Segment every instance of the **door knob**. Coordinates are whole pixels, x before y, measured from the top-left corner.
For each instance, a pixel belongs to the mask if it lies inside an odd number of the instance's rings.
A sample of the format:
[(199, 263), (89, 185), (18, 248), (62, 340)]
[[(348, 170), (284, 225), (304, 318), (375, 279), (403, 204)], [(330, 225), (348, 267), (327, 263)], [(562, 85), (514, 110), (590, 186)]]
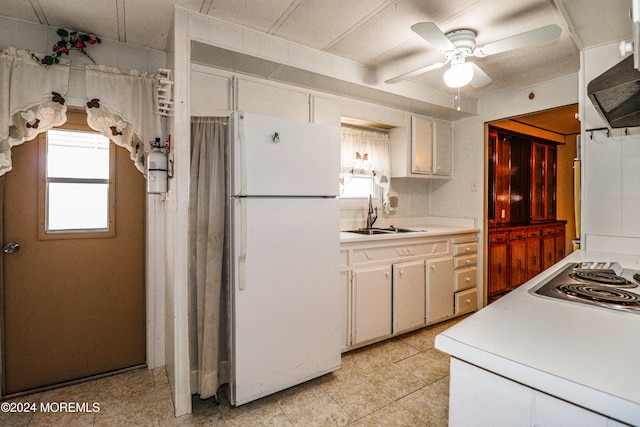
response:
[(8, 242), (3, 248), (3, 252), (7, 254), (10, 254), (16, 252), (20, 249), (20, 247), (19, 243), (13, 242)]

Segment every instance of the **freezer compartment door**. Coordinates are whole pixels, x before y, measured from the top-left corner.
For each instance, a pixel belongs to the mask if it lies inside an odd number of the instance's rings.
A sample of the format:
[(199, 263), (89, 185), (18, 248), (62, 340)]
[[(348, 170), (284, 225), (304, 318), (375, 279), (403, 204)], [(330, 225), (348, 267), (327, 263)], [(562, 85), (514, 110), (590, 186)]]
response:
[(234, 123), (236, 129), (233, 155), (234, 163), (234, 178), (233, 195), (256, 195), (297, 196), (303, 195), (322, 196), (336, 196), (339, 191), (340, 149), (340, 131), (337, 126), (333, 126), (294, 121), (271, 117), (243, 113), (237, 114)]
[(234, 263), (233, 298), (233, 362), (232, 403), (240, 405), (338, 369), (340, 365), (340, 336), (339, 209), (337, 199), (287, 199), (260, 198), (256, 199), (235, 199), (233, 207), (234, 229), (233, 250)]

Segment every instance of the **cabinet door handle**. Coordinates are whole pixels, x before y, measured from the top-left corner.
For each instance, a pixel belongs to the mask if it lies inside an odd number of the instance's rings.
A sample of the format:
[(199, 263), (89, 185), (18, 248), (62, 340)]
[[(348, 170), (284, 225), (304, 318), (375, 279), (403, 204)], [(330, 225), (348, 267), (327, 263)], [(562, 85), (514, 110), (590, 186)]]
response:
[(552, 261), (552, 255), (550, 252), (548, 255), (548, 260), (551, 261)]
[(522, 266), (522, 261), (523, 260), (519, 259), (517, 261), (517, 267), (520, 269)]
[(404, 273), (404, 272), (401, 268), (399, 271), (399, 275), (403, 275)]
[(385, 278), (389, 278), (389, 272), (385, 272)]
[(465, 261), (466, 265), (470, 265), (471, 264), (471, 260), (467, 260)]
[(533, 255), (532, 262), (534, 266), (537, 265), (537, 256), (535, 255)]
[(432, 271), (435, 271), (435, 265), (431, 265), (430, 267)]
[(498, 263), (498, 274), (502, 274), (502, 264), (500, 263)]
[(470, 283), (471, 279), (472, 278), (468, 277), (466, 279), (465, 277), (465, 282), (468, 283)]

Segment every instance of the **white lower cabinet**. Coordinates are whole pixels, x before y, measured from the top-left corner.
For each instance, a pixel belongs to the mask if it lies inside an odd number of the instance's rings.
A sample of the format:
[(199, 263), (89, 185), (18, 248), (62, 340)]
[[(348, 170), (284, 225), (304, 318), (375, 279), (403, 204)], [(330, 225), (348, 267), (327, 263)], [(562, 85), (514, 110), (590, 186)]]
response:
[(433, 323), (443, 318), (450, 317), (454, 314), (454, 306), (453, 261), (453, 257), (449, 256), (444, 258), (430, 259), (426, 260), (426, 286), (427, 290), (426, 294), (427, 304), (427, 323)]
[(341, 277), (342, 313), (341, 344), (344, 352), (433, 324), (477, 309), (477, 242), (475, 232), (456, 235), (410, 238), (382, 241), (375, 238), (341, 244)]
[(353, 345), (382, 338), (391, 336), (392, 330), (392, 286), (391, 265), (357, 269), (353, 269)]
[(425, 264), (423, 260), (400, 263), (393, 266), (393, 335), (411, 330), (416, 329), (425, 325)]

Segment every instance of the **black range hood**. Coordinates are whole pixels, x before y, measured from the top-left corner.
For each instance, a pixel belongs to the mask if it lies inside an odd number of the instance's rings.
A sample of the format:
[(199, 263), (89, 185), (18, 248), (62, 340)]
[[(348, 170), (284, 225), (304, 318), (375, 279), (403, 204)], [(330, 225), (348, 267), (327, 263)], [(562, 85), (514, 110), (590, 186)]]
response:
[(589, 97), (601, 116), (611, 128), (640, 127), (640, 72), (634, 68), (634, 57), (631, 55), (591, 81), (586, 88)]

